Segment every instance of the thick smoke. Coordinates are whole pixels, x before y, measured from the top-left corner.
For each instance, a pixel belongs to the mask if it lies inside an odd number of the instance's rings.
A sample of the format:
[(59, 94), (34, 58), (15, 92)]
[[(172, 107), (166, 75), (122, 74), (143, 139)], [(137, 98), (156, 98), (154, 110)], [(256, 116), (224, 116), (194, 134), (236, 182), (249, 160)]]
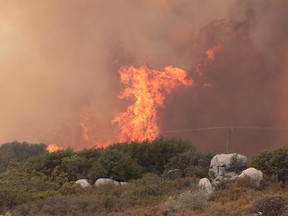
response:
[[(20, 0), (16, 1), (2, 0), (0, 10), (0, 97), (1, 101), (0, 114), (0, 143), (15, 140), (33, 142), (55, 142), (61, 145), (79, 149), (114, 139), (117, 129), (110, 124), (115, 114), (125, 110), (128, 102), (119, 101), (117, 97), (122, 87), (119, 82), (118, 68), (122, 65), (134, 65), (148, 64), (151, 68), (162, 69), (169, 64), (186, 70), (197, 83), (212, 83), (212, 88), (181, 89), (179, 93), (168, 97), (165, 109), (161, 110), (159, 123), (162, 130), (232, 125), (251, 126), (287, 126), (288, 118), (288, 89), (285, 82), (288, 74), (288, 2), (284, 0), (275, 1), (247, 0), (224, 0), (220, 1), (202, 0), (153, 0), (137, 1), (133, 0), (117, 1), (91, 0), (83, 1), (73, 0), (45, 1), (29, 0), (24, 2)], [(286, 144), (288, 138), (285, 132), (238, 130), (233, 132), (232, 141), (234, 150), (246, 152), (250, 152), (280, 144)], [(177, 134), (164, 134), (170, 136), (186, 136), (203, 149), (216, 150), (224, 150), (226, 130)], [(202, 77), (198, 77), (195, 68), (197, 64), (206, 61), (206, 51), (217, 43), (221, 43), (221, 49), (216, 53), (215, 62), (204, 68)], [(98, 141), (94, 143), (84, 143), (82, 137), (81, 118), (90, 129), (90, 139)]]

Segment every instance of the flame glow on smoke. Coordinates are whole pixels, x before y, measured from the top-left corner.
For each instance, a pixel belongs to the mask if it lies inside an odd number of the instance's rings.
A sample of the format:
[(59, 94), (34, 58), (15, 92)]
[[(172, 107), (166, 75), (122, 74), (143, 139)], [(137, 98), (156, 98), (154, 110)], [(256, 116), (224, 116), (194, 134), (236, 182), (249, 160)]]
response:
[(64, 149), (60, 147), (53, 143), (54, 144), (49, 144), (47, 147), (47, 151), (50, 153), (55, 152), (59, 150), (60, 150)]
[[(161, 130), (231, 125), (250, 125), (287, 127), (288, 123), (288, 39), (288, 1), (232, 0), (211, 1), (207, 0), (155, 0), (137, 1), (133, 0), (119, 1), (85, 1), (73, 0), (49, 1), (29, 0), (29, 5), (22, 0), (2, 0), (0, 10), (0, 100), (2, 105), (0, 109), (0, 144), (15, 140), (33, 143), (54, 143), (65, 148), (69, 147), (75, 150), (105, 146), (119, 140), (128, 140), (154, 137), (159, 128), (146, 125), (158, 123)], [(150, 72), (145, 72), (150, 83), (143, 92), (151, 94), (143, 107), (143, 98), (135, 96), (136, 89), (131, 78), (126, 87), (134, 91), (125, 102), (116, 99), (122, 86), (119, 80), (117, 69), (122, 66), (139, 65), (146, 63), (161, 71), (166, 65), (174, 65), (184, 69), (193, 77), (195, 89), (187, 88), (171, 100), (164, 100), (165, 111), (151, 92), (153, 81)], [(250, 152), (287, 143), (288, 133), (283, 132), (252, 132), (246, 131), (234, 138), (236, 150)], [(166, 136), (182, 136), (190, 140), (203, 150), (219, 151), (225, 139), (221, 132), (211, 132), (196, 133), (173, 133)], [(166, 86), (160, 90), (161, 96), (167, 96)], [(141, 109), (143, 119), (134, 120)], [(150, 108), (159, 115), (146, 114)], [(177, 111), (181, 102), (181, 112)], [(119, 131), (114, 130), (120, 125)], [(110, 124), (115, 115), (115, 120)]]
[(215, 59), (215, 54), (221, 47), (220, 43), (218, 43), (213, 47), (211, 48), (206, 51), (207, 56), (210, 61), (214, 61)]
[(119, 142), (132, 141), (142, 141), (146, 139), (153, 140), (159, 135), (158, 117), (157, 113), (159, 108), (163, 107), (165, 98), (164, 94), (170, 94), (174, 90), (181, 86), (190, 87), (188, 86), (193, 86), (193, 80), (187, 79), (185, 71), (181, 69), (171, 66), (164, 67), (164, 71), (153, 70), (144, 65), (138, 68), (133, 66), (127, 67), (123, 67), (119, 70), (121, 82), (126, 85), (130, 85), (123, 90), (119, 96), (120, 99), (132, 97), (135, 101), (135, 103), (129, 106), (126, 112), (123, 112), (116, 115), (112, 122), (113, 123), (117, 123), (120, 128), (118, 139)]
[(82, 140), (84, 143), (84, 145), (87, 144), (88, 140), (89, 142), (89, 134), (88, 136), (89, 130), (87, 126), (87, 123), (86, 122), (90, 119), (86, 119), (88, 118), (87, 115), (80, 115), (80, 120), (79, 124), (82, 130)]

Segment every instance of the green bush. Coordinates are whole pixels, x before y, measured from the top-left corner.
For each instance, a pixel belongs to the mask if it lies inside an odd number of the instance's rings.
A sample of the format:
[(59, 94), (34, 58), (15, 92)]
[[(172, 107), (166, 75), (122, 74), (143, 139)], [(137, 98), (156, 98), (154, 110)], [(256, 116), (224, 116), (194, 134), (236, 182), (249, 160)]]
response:
[(13, 161), (19, 162), (29, 160), (27, 159), (35, 158), (42, 155), (47, 153), (46, 146), (45, 144), (30, 144), (25, 142), (21, 143), (14, 141), (14, 142), (3, 144), (0, 147), (0, 172), (6, 171), (5, 170), (10, 162)]
[(269, 151), (265, 151), (253, 157), (250, 164), (251, 166), (257, 168), (255, 169), (261, 170), (265, 174), (269, 176), (275, 175), (278, 176), (279, 180), (286, 181), (288, 177), (288, 146), (284, 146), (284, 147), (277, 148)]
[(110, 146), (109, 149), (115, 149), (126, 153), (130, 155), (139, 165), (143, 167), (146, 172), (163, 173), (168, 162), (172, 158), (178, 154), (191, 150), (192, 151), (196, 149), (191, 143), (186, 140), (181, 139), (177, 138), (166, 138), (160, 137), (150, 142), (148, 141), (138, 142), (124, 143), (122, 144), (120, 143)]
[(66, 182), (75, 181), (82, 178), (89, 178), (90, 183), (94, 183), (97, 178), (112, 178), (118, 181), (126, 181), (131, 179), (140, 178), (142, 175), (142, 168), (128, 154), (116, 149), (111, 149), (96, 149), (86, 150), (76, 153), (70, 149), (54, 152), (43, 156), (37, 159), (30, 161), (31, 168), (46, 175), (50, 182), (53, 189), (58, 190)]
[(142, 177), (142, 168), (128, 155), (122, 152), (115, 149), (108, 149), (105, 151), (103, 151), (102, 155), (96, 159), (94, 163), (93, 162), (92, 167), (88, 174), (88, 177), (91, 183), (94, 183), (96, 179), (101, 178), (110, 178), (119, 181), (127, 181), (132, 179), (136, 179)]
[(52, 176), (51, 175), (56, 167), (61, 167), (62, 161), (64, 158), (71, 157), (76, 154), (70, 149), (66, 149), (68, 150), (62, 150), (54, 152), (44, 155), (41, 157), (37, 159), (33, 160), (30, 161), (32, 168), (38, 171), (43, 173), (48, 176)]
[(10, 163), (6, 171), (0, 174), (0, 211), (3, 212), (8, 209), (14, 208), (17, 205), (31, 201), (37, 200), (42, 192), (49, 190), (48, 185), (46, 181), (47, 180), (46, 176), (41, 173), (31, 170), (27, 164), (22, 164), (14, 162), (10, 162)]
[(187, 177), (191, 177), (195, 176), (201, 178), (206, 177), (208, 174), (210, 162), (212, 158), (215, 155), (212, 153), (202, 153), (195, 150), (191, 151), (189, 151), (175, 155), (174, 157), (170, 159), (168, 164), (166, 165), (166, 169), (168, 170), (179, 169), (182, 174)]
[(80, 194), (85, 191), (84, 190), (79, 184), (77, 184), (73, 183), (75, 182), (65, 182), (62, 186), (58, 191), (61, 195), (65, 195)]
[(75, 181), (81, 178), (85, 178), (87, 176), (89, 169), (84, 169), (88, 166), (85, 166), (85, 158), (81, 157), (77, 154), (76, 154), (69, 157), (64, 157), (61, 161), (61, 165), (59, 165), (59, 169), (63, 172), (67, 173), (68, 181)]

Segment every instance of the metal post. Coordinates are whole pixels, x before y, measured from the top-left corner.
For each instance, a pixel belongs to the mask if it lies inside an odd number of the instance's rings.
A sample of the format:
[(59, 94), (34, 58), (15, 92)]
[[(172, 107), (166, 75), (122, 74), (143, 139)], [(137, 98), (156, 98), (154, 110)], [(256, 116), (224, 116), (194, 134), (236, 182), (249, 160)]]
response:
[(229, 127), (227, 129), (227, 141), (226, 139), (227, 144), (226, 148), (228, 149), (226, 149), (227, 153), (230, 153), (231, 151), (231, 133), (233, 129)]

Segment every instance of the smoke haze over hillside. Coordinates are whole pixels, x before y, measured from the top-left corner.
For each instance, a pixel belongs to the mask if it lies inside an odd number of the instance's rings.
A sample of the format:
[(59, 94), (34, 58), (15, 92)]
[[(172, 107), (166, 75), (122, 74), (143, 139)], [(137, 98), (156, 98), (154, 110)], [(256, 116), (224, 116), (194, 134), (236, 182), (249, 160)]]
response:
[[(161, 130), (233, 125), (250, 126), (270, 126), (281, 127), (288, 126), (288, 86), (285, 82), (288, 78), (288, 2), (284, 0), (275, 1), (247, 0), (223, 0), (219, 1), (203, 0), (149, 0), (137, 1), (133, 0), (115, 1), (93, 0), (82, 1), (76, 0), (62, 0), (40, 1), (34, 0), (20, 1), (1, 0), (0, 5), (0, 143), (15, 140), (54, 143), (79, 149), (92, 146), (98, 143), (81, 143), (82, 129), (78, 122), (83, 120), (90, 129), (90, 138), (102, 142), (116, 139), (117, 127), (110, 122), (116, 114), (123, 111), (131, 101), (120, 101), (117, 97), (122, 88), (117, 70), (124, 65), (138, 65), (147, 64), (150, 68), (162, 69), (169, 64), (184, 69), (196, 83), (209, 83), (213, 87), (181, 89), (167, 98), (166, 105), (159, 114), (159, 125)], [(235, 131), (236, 144), (244, 149), (266, 147), (281, 144), (287, 144), (288, 138), (284, 132), (267, 132)], [(225, 143), (225, 131), (202, 134), (182, 134), (205, 149)], [(206, 51), (217, 43), (221, 44), (221, 49), (216, 54), (214, 62), (202, 68), (203, 76), (197, 76), (195, 67), (206, 60)]]

